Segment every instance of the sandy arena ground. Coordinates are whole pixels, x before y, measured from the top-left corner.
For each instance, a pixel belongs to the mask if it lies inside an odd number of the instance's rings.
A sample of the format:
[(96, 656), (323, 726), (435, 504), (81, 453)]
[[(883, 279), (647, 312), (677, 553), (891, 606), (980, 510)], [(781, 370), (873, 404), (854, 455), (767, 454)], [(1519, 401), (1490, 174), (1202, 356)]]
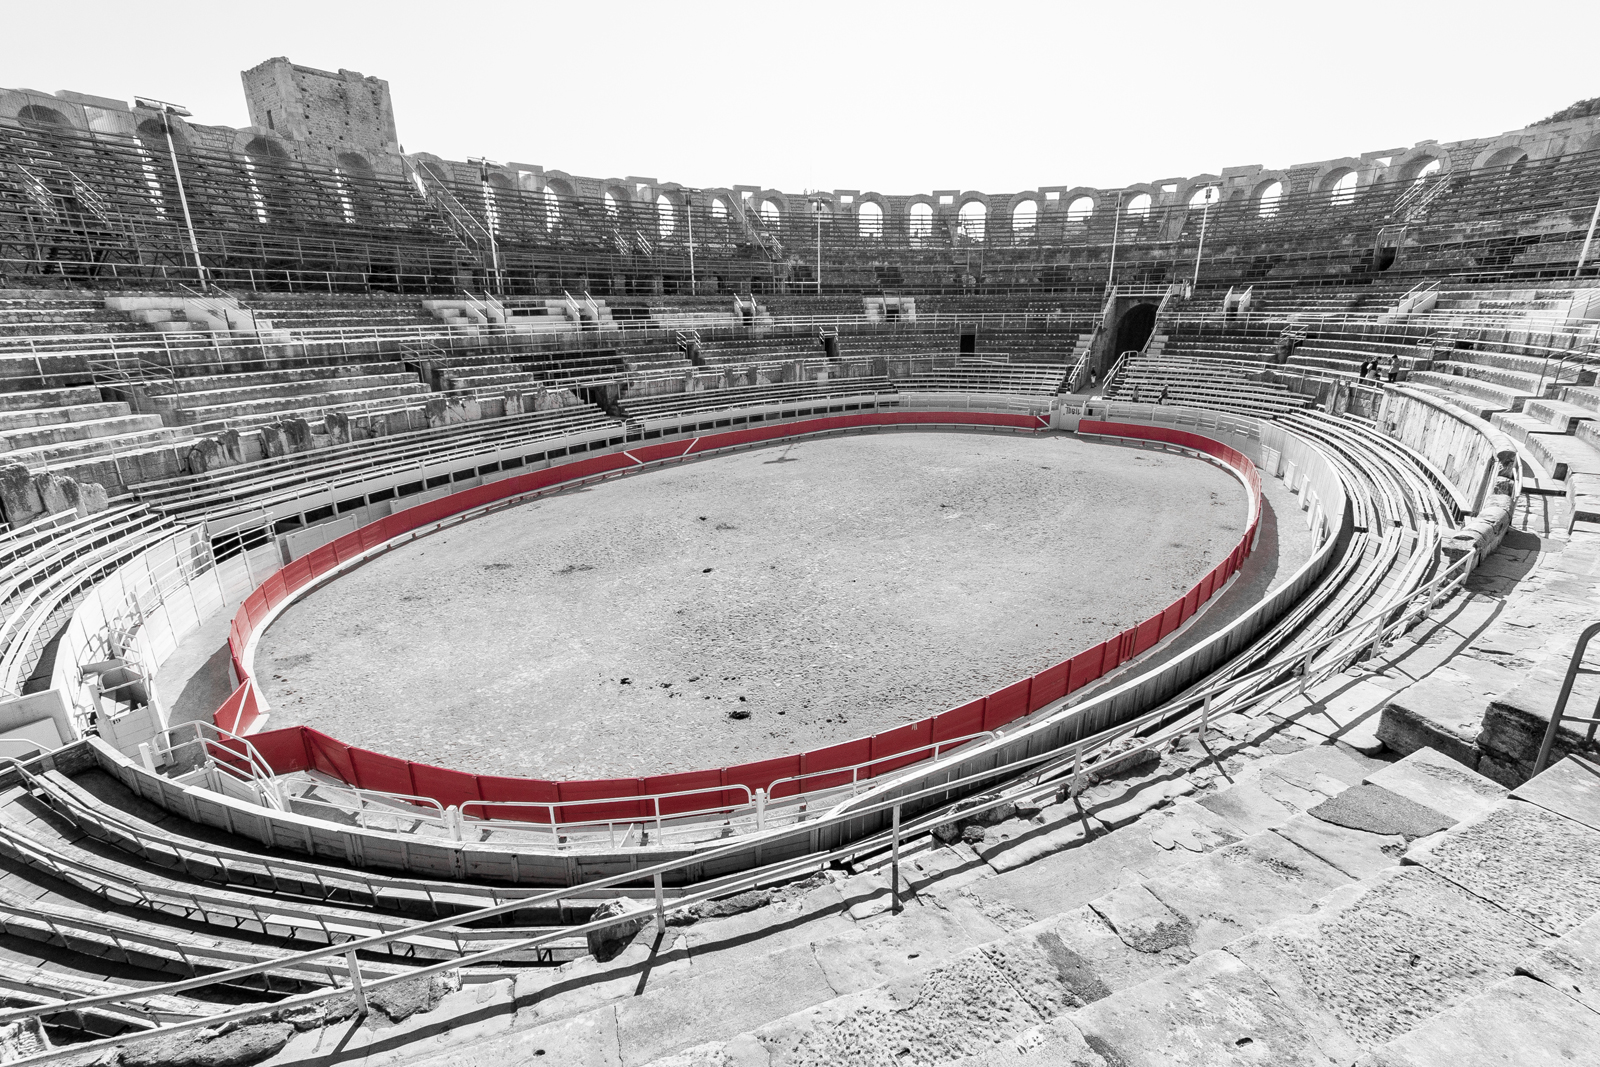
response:
[(947, 709), (1042, 669), (1147, 617), (1197, 580), (1227, 552), (1244, 528), (1246, 493), (1230, 475), (1202, 461), (1087, 442), (1077, 438), (922, 432), (834, 438), (766, 448), (631, 477), (519, 507), (426, 538), (381, 558), (293, 605), (263, 637), (256, 663), (274, 712), (268, 728), (304, 723), (363, 748), (480, 773), (563, 778), (664, 773), (764, 758), (860, 737)]

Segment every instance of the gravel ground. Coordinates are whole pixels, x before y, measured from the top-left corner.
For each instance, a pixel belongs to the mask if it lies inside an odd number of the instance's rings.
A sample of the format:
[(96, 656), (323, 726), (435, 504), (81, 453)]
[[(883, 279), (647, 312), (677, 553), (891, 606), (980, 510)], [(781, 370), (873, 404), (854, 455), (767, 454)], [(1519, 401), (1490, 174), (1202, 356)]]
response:
[(1245, 522), (1245, 491), (1226, 473), (1194, 459), (1124, 449), (1061, 435), (1038, 437), (921, 432), (824, 439), (707, 459), (541, 500), (419, 540), (319, 590), (288, 610), (262, 639), (256, 665), (274, 710), (270, 728), (302, 723), (376, 751), (476, 772), (563, 778), (673, 772), (769, 757), (871, 734), (955, 706), (1040, 669), (1144, 619), (1200, 578), (1236, 542)]

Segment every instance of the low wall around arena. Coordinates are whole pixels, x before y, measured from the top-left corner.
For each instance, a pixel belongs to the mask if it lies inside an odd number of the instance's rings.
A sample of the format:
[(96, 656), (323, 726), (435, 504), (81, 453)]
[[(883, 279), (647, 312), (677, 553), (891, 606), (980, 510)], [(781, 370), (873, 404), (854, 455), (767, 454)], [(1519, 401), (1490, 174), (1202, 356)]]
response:
[(1209, 458), (1238, 477), (1249, 493), (1248, 527), (1232, 551), (1184, 595), (1140, 624), (1031, 676), (936, 716), (823, 749), (741, 765), (649, 777), (560, 782), (468, 773), (389, 756), (348, 745), (308, 726), (256, 732), (268, 711), (253, 678), (253, 659), (258, 635), (299, 595), (374, 556), (451, 523), (547, 489), (630, 472), (649, 465), (810, 434), (894, 426), (950, 426), (1036, 432), (1047, 426), (1040, 416), (966, 412), (899, 412), (828, 417), (704, 436), (691, 441), (651, 445), (553, 467), (410, 508), (331, 541), (269, 578), (241, 604), (230, 631), (229, 648), (240, 687), (217, 713), (217, 726), (245, 735), (277, 773), (314, 770), (363, 789), (428, 798), (488, 816), (542, 822), (635, 818), (719, 809), (748, 802), (753, 795), (774, 799), (882, 775), (980, 738), (1059, 701), (1145, 653), (1183, 626), (1234, 574), (1253, 548), (1261, 513), (1260, 479), (1253, 461), (1241, 451), (1189, 430), (1084, 420), (1078, 432), (1180, 449)]

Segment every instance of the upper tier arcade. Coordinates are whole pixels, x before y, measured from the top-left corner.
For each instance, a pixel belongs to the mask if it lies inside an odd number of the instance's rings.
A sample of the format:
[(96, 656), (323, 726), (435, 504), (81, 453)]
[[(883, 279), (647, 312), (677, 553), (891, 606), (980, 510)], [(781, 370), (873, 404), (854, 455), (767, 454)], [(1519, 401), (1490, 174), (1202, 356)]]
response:
[[(243, 73), (254, 125), (241, 129), (200, 125), (151, 106), (62, 91), (0, 90), (0, 274), (13, 286), (50, 277), (102, 284), (195, 283), (195, 252), (215, 282), (255, 290), (278, 288), (624, 294), (916, 291), (983, 292), (1097, 289), (1109, 281), (1166, 283), (1202, 270), (1208, 282), (1267, 284), (1327, 278), (1338, 283), (1382, 274), (1449, 273), (1481, 280), (1571, 275), (1600, 185), (1600, 117), (1576, 113), (1496, 136), (1384, 149), (1272, 170), (1255, 164), (1109, 189), (1059, 184), (1001, 194), (948, 188), (898, 195), (849, 188), (801, 194), (739, 183), (699, 189), (650, 177), (586, 177), (534, 164), (449, 161), (427, 153), (401, 155), (386, 82), (349, 71), (321, 72), (279, 58)], [(185, 222), (184, 196), (196, 231), (192, 248)]]

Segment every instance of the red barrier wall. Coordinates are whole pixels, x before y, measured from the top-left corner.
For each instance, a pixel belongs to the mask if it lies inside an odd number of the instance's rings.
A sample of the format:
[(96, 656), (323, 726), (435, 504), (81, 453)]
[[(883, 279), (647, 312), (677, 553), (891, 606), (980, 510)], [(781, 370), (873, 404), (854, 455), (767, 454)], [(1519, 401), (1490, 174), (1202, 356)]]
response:
[[(1260, 477), (1250, 459), (1229, 446), (1183, 430), (1082, 419), (1079, 433), (1159, 441), (1212, 455), (1239, 474), (1250, 494), (1250, 520), (1244, 535), (1227, 557), (1176, 602), (1137, 626), (1038, 673), (950, 711), (884, 732), (804, 753), (730, 767), (643, 778), (560, 782), (467, 773), (408, 761), (353, 747), (306, 726), (253, 734), (250, 740), (275, 772), (313, 769), (362, 788), (432, 797), (448, 807), (474, 800), (554, 802), (560, 821), (650, 818), (654, 802), (624, 798), (700, 789), (708, 791), (661, 801), (662, 815), (718, 810), (745, 802), (743, 790), (716, 787), (742, 785), (765, 790), (776, 780), (875, 761), (857, 774), (863, 781), (932, 756), (931, 743), (998, 729), (1092, 683), (1170, 635), (1224, 585), (1252, 550), (1260, 513)], [(244, 654), (249, 639), (272, 608), (340, 564), (404, 534), (509, 497), (651, 461), (815, 432), (874, 425), (953, 423), (1039, 430), (1045, 424), (1033, 416), (962, 412), (899, 412), (828, 417), (719, 433), (685, 441), (652, 444), (530, 472), (408, 508), (329, 543), (285, 567), (245, 599), (229, 632), (230, 654), (241, 685), (213, 717), (218, 726), (243, 735), (263, 713)], [(774, 797), (837, 787), (852, 780), (848, 769), (778, 786)], [(471, 815), (548, 823), (549, 809), (473, 806)]]

